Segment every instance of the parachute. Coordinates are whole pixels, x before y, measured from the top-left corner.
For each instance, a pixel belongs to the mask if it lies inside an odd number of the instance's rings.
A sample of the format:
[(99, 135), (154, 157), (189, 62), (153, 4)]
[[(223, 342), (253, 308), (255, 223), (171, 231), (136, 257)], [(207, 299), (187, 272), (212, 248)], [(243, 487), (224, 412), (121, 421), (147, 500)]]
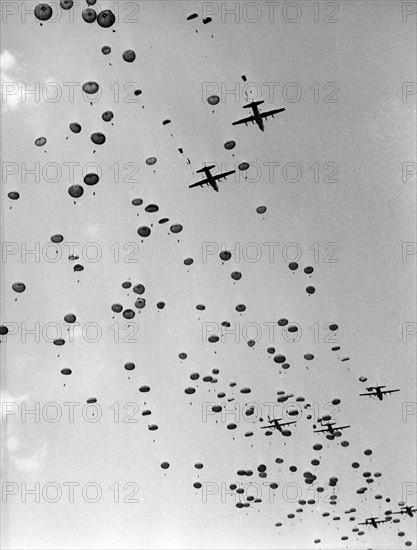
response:
[(98, 132), (91, 134), (91, 141), (97, 145), (101, 145), (105, 143), (106, 139), (105, 135), (102, 133)]
[(80, 133), (82, 128), (80, 124), (75, 122), (71, 123), (70, 123), (69, 127), (72, 132), (78, 134), (76, 133)]
[(134, 318), (135, 316), (136, 315), (134, 311), (130, 309), (125, 309), (122, 314), (124, 318), (129, 319), (129, 320)]
[(133, 287), (133, 292), (139, 295), (141, 295), (145, 292), (145, 288), (144, 285), (140, 284), (138, 284)]
[(281, 326), (286, 326), (288, 324), (288, 320), (284, 318), (282, 318), (278, 320), (278, 325)]
[(60, 0), (60, 5), (62, 9), (67, 10), (71, 9), (73, 6), (73, 0)]
[(135, 307), (139, 309), (143, 309), (146, 305), (146, 300), (143, 298), (138, 298), (135, 303)]
[(82, 87), (83, 91), (87, 94), (95, 94), (99, 90), (99, 86), (96, 82), (92, 81), (87, 81), (89, 82), (84, 83)]
[(12, 200), (16, 200), (19, 199), (20, 195), (18, 192), (13, 192), (13, 191), (8, 193), (8, 197)]
[(314, 355), (312, 354), (305, 354), (304, 357), (306, 360), (312, 360), (314, 359)]
[(241, 279), (242, 275), (240, 272), (236, 271), (232, 272), (231, 275), (232, 279), (236, 280), (236, 281)]
[(314, 269), (313, 267), (309, 266), (308, 266), (304, 268), (304, 272), (307, 274), (309, 274), (313, 273)]
[(154, 213), (158, 211), (159, 209), (159, 207), (155, 204), (150, 204), (145, 207), (145, 211), (149, 213)]
[(307, 287), (306, 288), (306, 292), (310, 295), (315, 293), (315, 288), (313, 286), (309, 286)]
[(113, 312), (118, 313), (122, 312), (123, 308), (121, 304), (118, 304), (116, 303), (112, 305), (111, 308)]
[(195, 393), (196, 389), (192, 387), (188, 387), (184, 390), (185, 392), (185, 393), (190, 395)]
[(131, 287), (132, 285), (133, 284), (129, 281), (124, 282), (122, 284), (122, 288), (127, 289)]
[(218, 104), (220, 102), (220, 98), (216, 95), (212, 95), (208, 97), (207, 100), (208, 103), (213, 106)]
[(88, 173), (84, 178), (84, 183), (87, 185), (92, 186), (97, 184), (99, 180), (99, 176), (97, 174), (93, 173)]
[(70, 313), (71, 314), (66, 314), (64, 317), (64, 321), (71, 324), (75, 322), (76, 320), (76, 316), (74, 314)]
[(249, 163), (245, 162), (238, 164), (238, 169), (241, 171), (245, 171), (249, 169)]
[(259, 214), (264, 214), (266, 212), (267, 208), (266, 206), (260, 206), (256, 208), (256, 212)]
[(142, 226), (138, 228), (137, 233), (142, 237), (147, 237), (151, 234), (151, 230), (149, 227), (145, 226)]
[(82, 196), (84, 192), (83, 186), (76, 184), (69, 187), (68, 190), (69, 195), (74, 198), (78, 198)]
[(112, 120), (114, 116), (113, 112), (111, 111), (107, 111), (102, 114), (102, 119), (106, 122), (108, 122)]
[(126, 370), (131, 371), (135, 369), (135, 364), (132, 362), (129, 362), (125, 363), (124, 367)]
[(236, 142), (232, 140), (229, 140), (231, 141), (227, 141), (224, 145), (224, 148), (227, 150), (231, 150), (236, 146)]
[(143, 200), (139, 198), (137, 198), (132, 200), (132, 205), (137, 206), (139, 206), (143, 204)]
[(87, 4), (90, 6), (91, 6), (95, 5), (97, 0), (86, 0)]
[(162, 462), (161, 464), (161, 468), (164, 469), (168, 469), (170, 466), (171, 465), (167, 462)]
[(82, 11), (82, 17), (85, 22), (90, 23), (90, 24), (95, 22), (97, 18), (97, 14), (95, 10), (91, 8), (87, 8)]
[(125, 61), (130, 63), (132, 62), (136, 59), (136, 55), (134, 51), (132, 50), (125, 50), (127, 51), (123, 52), (122, 57)]
[(108, 28), (112, 26), (115, 22), (115, 17), (112, 11), (110, 10), (104, 10), (98, 14), (97, 21), (98, 25), (102, 27), (103, 28)]
[(192, 265), (194, 260), (191, 258), (186, 258), (183, 263), (188, 266), (188, 265)]
[(52, 16), (53, 12), (52, 8), (49, 5), (45, 4), (38, 4), (34, 9), (34, 14), (37, 19), (41, 21), (45, 21), (49, 20)]
[(40, 137), (35, 140), (35, 145), (39, 147), (40, 147), (46, 144), (47, 141), (45, 137)]
[(157, 161), (156, 157), (151, 157), (147, 158), (145, 162), (146, 162), (147, 165), (154, 165)]
[(104, 55), (107, 55), (111, 53), (111, 48), (108, 46), (103, 46), (101, 50)]
[(22, 293), (25, 291), (26, 287), (24, 283), (22, 282), (17, 282), (12, 285), (12, 289), (17, 293)]
[(66, 375), (70, 375), (72, 372), (73, 371), (69, 368), (64, 368), (61, 370), (61, 374)]
[(298, 269), (298, 267), (299, 267), (297, 262), (290, 262), (288, 266), (290, 270), (294, 271)]
[(175, 224), (171, 225), (170, 229), (172, 233), (176, 234), (182, 231), (183, 227), (181, 224)]

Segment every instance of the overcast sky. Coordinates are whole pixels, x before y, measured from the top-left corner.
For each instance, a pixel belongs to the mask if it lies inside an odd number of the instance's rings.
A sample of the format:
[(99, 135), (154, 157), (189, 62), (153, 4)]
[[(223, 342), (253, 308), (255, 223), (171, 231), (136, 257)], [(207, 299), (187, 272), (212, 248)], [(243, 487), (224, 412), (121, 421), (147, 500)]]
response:
[[(416, 20), (411, 2), (282, 2), (270, 14), (268, 4), (240, 2), (236, 14), (227, 13), (236, 3), (175, 1), (101, 2), (94, 10), (114, 9), (117, 21), (111, 29), (81, 20), (82, 2), (65, 12), (53, 2), (54, 18), (42, 24), (33, 16), (34, 2), (2, 2), (2, 280), (2, 324), (10, 329), (1, 342), (3, 406), (3, 519), (3, 547), (16, 549), (203, 548), (363, 548), (396, 549), (417, 540), (412, 518), (396, 515), (401, 521), (352, 532), (363, 519), (399, 509), (399, 501), (416, 506), (415, 448), (415, 208)], [(283, 390), (300, 413), (291, 436), (265, 435), (269, 402), (274, 402)], [(260, 110), (287, 109), (265, 123), (264, 133), (255, 125), (231, 125), (251, 112), (241, 107), (251, 100), (265, 100)], [(237, 173), (219, 183), (219, 194), (207, 186), (189, 189), (205, 162)], [(221, 495), (233, 483), (250, 483), (262, 501), (237, 509), (238, 495)], [(333, 441), (312, 431), (324, 413), (350, 427)], [(358, 395), (376, 384), (401, 390), (380, 400)], [(224, 407), (240, 406), (238, 417), (210, 414), (203, 422), (203, 412), (222, 402)], [(219, 335), (223, 320), (238, 332), (212, 344), (203, 336), (210, 330)], [(145, 285), (146, 308), (136, 309), (137, 294), (121, 285), (126, 282)], [(103, 494), (95, 504), (82, 496), (81, 489), (88, 483), (98, 484)], [(88, 81), (98, 82), (101, 94), (92, 105), (80, 89)], [(98, 404), (86, 412), (103, 414), (97, 422), (88, 421), (80, 411), (92, 396)], [(248, 402), (259, 404), (260, 418), (253, 422), (241, 411)], [(283, 332), (276, 322), (283, 317), (299, 327), (298, 334)], [(110, 309), (115, 302), (137, 313), (131, 321)], [(22, 407), (33, 408), (39, 403), (41, 417), (22, 420)], [(99, 171), (101, 180), (94, 187), (83, 184), (84, 173)], [(21, 498), (24, 483), (29, 489), (39, 482), (40, 498)], [(329, 477), (337, 476), (337, 505), (330, 505)], [(323, 494), (304, 482), (303, 472), (313, 472)], [(219, 255), (222, 245), (241, 254), (222, 263)], [(49, 404), (50, 417), (59, 409), (63, 417), (56, 423), (46, 420), (41, 411)], [(84, 195), (74, 199), (67, 191), (71, 184), (83, 185)], [(69, 333), (63, 317), (72, 312), (79, 324)], [(106, 144), (93, 145), (90, 134), (104, 132)], [(121, 58), (125, 50), (134, 50), (137, 58), (130, 64)], [(54, 327), (62, 330), (63, 346), (54, 346)], [(282, 353), (291, 367), (284, 369), (272, 357)], [(69, 482), (77, 483), (72, 504), (67, 496)], [(136, 229), (150, 226), (151, 236), (141, 239)], [(268, 482), (280, 484), (271, 503)], [(11, 289), (17, 281), (27, 285), (23, 294)], [(212, 107), (206, 98), (214, 93), (221, 101)], [(266, 465), (267, 478), (258, 477), (257, 466)], [(63, 491), (60, 501), (53, 503), (54, 487)], [(111, 123), (101, 119), (105, 110), (114, 112)], [(75, 121), (83, 128), (77, 135), (68, 128)], [(294, 273), (287, 265), (295, 256), (299, 267)], [(56, 233), (65, 237), (60, 245), (50, 243)], [(238, 469), (254, 471), (251, 477), (237, 476)], [(73, 423), (66, 403), (76, 403)], [(40, 96), (25, 94), (38, 83)], [(184, 227), (177, 235), (169, 229), (175, 223)], [(160, 207), (155, 213), (144, 211), (150, 203)], [(230, 139), (237, 143), (231, 151), (223, 146)], [(39, 336), (24, 334), (25, 328), (38, 330)], [(24, 255), (38, 246), (41, 256)], [(39, 136), (47, 139), (45, 146), (34, 145)], [(247, 172), (237, 169), (242, 162), (250, 163)], [(19, 200), (10, 200), (9, 192), (19, 192)], [(243, 274), (239, 281), (230, 276), (235, 270)], [(374, 483), (367, 483), (363, 473), (370, 472)], [(123, 367), (128, 361), (136, 365), (131, 372)], [(282, 418), (282, 402), (273, 413)], [(121, 502), (114, 502), (117, 483)], [(327, 325), (339, 325), (333, 335)], [(201, 380), (211, 374), (216, 383)]]

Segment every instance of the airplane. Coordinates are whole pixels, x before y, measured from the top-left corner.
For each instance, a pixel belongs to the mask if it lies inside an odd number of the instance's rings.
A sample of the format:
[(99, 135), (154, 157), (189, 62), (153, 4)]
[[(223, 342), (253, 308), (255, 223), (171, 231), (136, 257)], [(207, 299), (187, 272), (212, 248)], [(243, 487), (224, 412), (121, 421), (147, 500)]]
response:
[(253, 114), (246, 118), (233, 122), (232, 125), (236, 125), (245, 123), (246, 126), (248, 122), (256, 123), (261, 130), (264, 131), (264, 125), (263, 118), (267, 119), (271, 115), (274, 119), (274, 115), (281, 112), (286, 110), (285, 108), (277, 109), (261, 113), (258, 108), (258, 106), (266, 101), (256, 101), (243, 106), (243, 108), (252, 108)]
[(190, 189), (197, 186), (210, 185), (215, 191), (219, 191), (216, 181), (227, 177), (227, 176), (236, 172), (235, 170), (230, 171), (220, 174), (216, 175), (212, 175), (210, 171), (211, 169), (215, 168), (215, 165), (210, 166), (206, 166), (199, 170), (197, 170), (197, 173), (205, 173), (206, 177), (207, 178), (200, 181), (189, 186)]
[(372, 396), (376, 395), (377, 396), (379, 400), (383, 401), (383, 396), (384, 394), (388, 394), (400, 391), (399, 389), (391, 390), (387, 390), (381, 391), (381, 388), (385, 388), (387, 386), (377, 386), (375, 387), (370, 387), (366, 388), (366, 389), (368, 393), (359, 394), (359, 396)]
[(360, 525), (371, 525), (375, 528), (377, 529), (378, 528), (378, 524), (383, 523), (389, 522), (391, 520), (378, 520), (378, 518), (371, 517), (365, 519), (365, 522), (359, 523), (357, 524)]
[(314, 433), (325, 432), (329, 432), (330, 434), (334, 434), (334, 432), (347, 428), (352, 427), (350, 426), (338, 426), (334, 427), (334, 424), (337, 424), (337, 422), (327, 422), (329, 423), (322, 424), (322, 426), (326, 426), (325, 429), (318, 430), (314, 430)]
[(262, 426), (261, 429), (273, 428), (276, 429), (282, 433), (282, 427), (285, 426), (292, 424), (297, 423), (297, 421), (293, 421), (282, 423), (280, 425), (279, 421), (283, 419), (282, 418), (276, 419), (272, 419), (268, 416), (269, 421), (273, 423), (271, 424), (266, 426)]
[(400, 511), (396, 512), (392, 512), (392, 514), (406, 514), (410, 516), (411, 517), (413, 517), (413, 513), (416, 512), (417, 512), (417, 510), (415, 507), (413, 510), (412, 506), (402, 506)]

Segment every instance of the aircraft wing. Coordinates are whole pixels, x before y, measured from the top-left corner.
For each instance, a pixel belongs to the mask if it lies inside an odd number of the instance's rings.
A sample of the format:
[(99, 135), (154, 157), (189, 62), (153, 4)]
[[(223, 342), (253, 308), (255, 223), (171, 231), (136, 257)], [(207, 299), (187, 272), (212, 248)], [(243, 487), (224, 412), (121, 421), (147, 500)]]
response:
[(262, 429), (273, 428), (276, 426), (274, 425), (267, 425), (269, 426), (264, 426), (260, 428)]
[(370, 393), (359, 394), (359, 396), (368, 396), (377, 395), (377, 392), (368, 392)]
[(358, 525), (367, 525), (370, 523), (366, 522), (361, 522), (363, 523), (358, 523)]
[(193, 184), (188, 187), (190, 188), (194, 188), (192, 187), (200, 186), (208, 184), (209, 179), (205, 179)]
[(389, 515), (398, 514), (403, 514), (407, 512), (403, 511), (399, 511), (397, 512), (393, 512)]
[(280, 108), (282, 109), (278, 109), (265, 112), (259, 114), (263, 118), (267, 118), (268, 116), (272, 116), (275, 114), (279, 113), (286, 110), (284, 109), (286, 108)]
[(401, 390), (397, 389), (395, 390), (385, 390), (380, 393), (384, 394), (388, 394), (400, 391)]
[(340, 430), (351, 427), (352, 426), (343, 426), (337, 427), (338, 426), (334, 427), (334, 429), (335, 431)]
[(291, 422), (282, 423), (279, 425), (284, 426), (292, 424), (297, 423), (297, 421), (289, 421)]
[(251, 122), (256, 120), (257, 119), (253, 116), (251, 116), (234, 122), (233, 121), (232, 125), (237, 125), (239, 124)]
[(318, 430), (314, 430), (314, 433), (324, 432), (328, 432), (329, 430), (329, 428), (325, 428), (327, 429)]
[(224, 178), (229, 175), (235, 173), (235, 170), (233, 170), (231, 171), (225, 172), (221, 174), (213, 176), (214, 181), (215, 180), (218, 180)]

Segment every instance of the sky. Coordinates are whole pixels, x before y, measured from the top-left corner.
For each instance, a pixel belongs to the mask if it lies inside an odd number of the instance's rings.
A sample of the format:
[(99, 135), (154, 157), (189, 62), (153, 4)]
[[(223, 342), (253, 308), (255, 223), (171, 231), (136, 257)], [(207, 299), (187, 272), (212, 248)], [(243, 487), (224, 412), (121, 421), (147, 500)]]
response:
[[(405, 504), (416, 507), (416, 336), (415, 241), (416, 62), (415, 3), (394, 1), (282, 2), (274, 8), (265, 2), (117, 1), (102, 0), (92, 7), (97, 13), (111, 8), (117, 19), (110, 29), (82, 20), (83, 1), (66, 11), (52, 1), (53, 17), (42, 23), (33, 15), (36, 2), (2, 2), (1, 74), (2, 240), (1, 326), (2, 393), (2, 546), (11, 549), (249, 548), (254, 549), (416, 548), (415, 520), (407, 516), (385, 514)], [(286, 108), (260, 128), (231, 123), (252, 114), (243, 105), (262, 100), (261, 111)], [(219, 183), (218, 194), (209, 186), (188, 188), (202, 177), (195, 172), (207, 164), (236, 172)], [(334, 440), (315, 432), (325, 414), (347, 428)], [(290, 437), (266, 428), (269, 416), (298, 423), (290, 426)], [(376, 385), (401, 390), (380, 400), (359, 394)], [(370, 517), (393, 517), (378, 528), (357, 525)], [(114, 303), (136, 312), (133, 320), (111, 310)], [(81, 93), (87, 81), (100, 85), (96, 97)], [(106, 143), (96, 146), (89, 137), (96, 131), (106, 135)], [(87, 172), (100, 175), (95, 187), (82, 182)], [(73, 198), (68, 191), (71, 185), (83, 185), (84, 195)], [(136, 59), (126, 63), (121, 54), (133, 49)], [(222, 249), (233, 252), (229, 261), (218, 257)], [(76, 135), (68, 126), (76, 121), (83, 128)], [(152, 230), (147, 238), (137, 233), (144, 225)], [(142, 296), (132, 290), (138, 283), (146, 287)], [(109, 123), (101, 118), (106, 110), (115, 115)], [(25, 283), (24, 293), (12, 289), (17, 282)], [(147, 300), (144, 308), (134, 307), (138, 297)], [(76, 316), (75, 325), (64, 321), (68, 313)], [(317, 477), (312, 485), (305, 482), (308, 472)], [(214, 106), (206, 100), (214, 94), (220, 99)], [(58, 245), (50, 240), (55, 234), (64, 236)], [(240, 497), (230, 484), (245, 488)]]

